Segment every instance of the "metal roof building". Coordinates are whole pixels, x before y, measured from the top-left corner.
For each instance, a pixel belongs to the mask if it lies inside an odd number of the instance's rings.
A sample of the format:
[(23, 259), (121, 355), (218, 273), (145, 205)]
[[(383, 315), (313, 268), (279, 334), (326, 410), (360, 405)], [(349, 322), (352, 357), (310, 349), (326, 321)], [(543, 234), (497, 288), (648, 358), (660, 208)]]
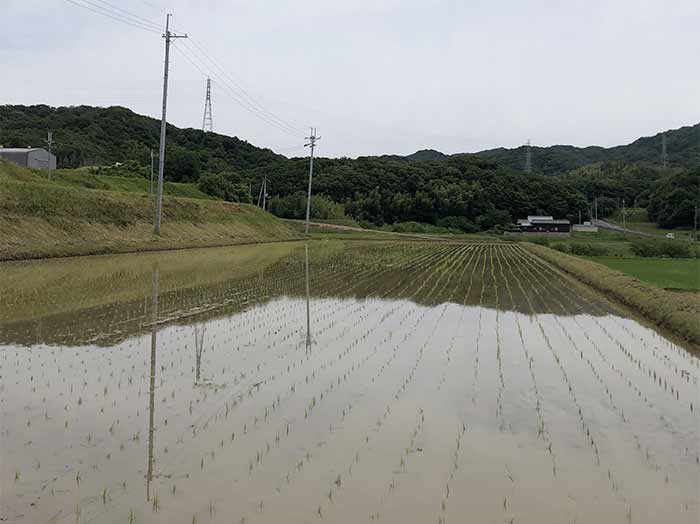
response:
[(38, 169), (56, 169), (56, 156), (50, 153), (46, 150), (42, 148), (30, 148), (0, 148), (0, 157), (23, 167)]
[(533, 234), (563, 234), (568, 235), (571, 230), (571, 222), (567, 219), (555, 219), (551, 216), (528, 216), (527, 219), (519, 219), (517, 222), (517, 229), (520, 233)]

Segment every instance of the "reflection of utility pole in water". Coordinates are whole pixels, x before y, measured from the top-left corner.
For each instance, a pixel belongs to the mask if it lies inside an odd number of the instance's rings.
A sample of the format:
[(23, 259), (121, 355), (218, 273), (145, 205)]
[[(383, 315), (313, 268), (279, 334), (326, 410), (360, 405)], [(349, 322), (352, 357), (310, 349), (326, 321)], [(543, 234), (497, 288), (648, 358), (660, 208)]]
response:
[(306, 346), (308, 352), (311, 345), (310, 320), (310, 294), (309, 271), (308, 244), (308, 241), (305, 245), (305, 274), (306, 296), (306, 317), (307, 321), (306, 340)]
[(150, 501), (150, 487), (153, 476), (154, 456), (154, 408), (155, 386), (157, 334), (158, 298), (159, 270), (154, 266), (152, 280), (152, 300), (151, 323), (151, 345), (150, 368), (149, 401), (148, 457), (147, 478), (147, 501)]
[(195, 323), (194, 330), (195, 337), (196, 365), (196, 375), (195, 384), (198, 384), (200, 382), (201, 372), (201, 359), (203, 351), (203, 343), (205, 331), (205, 325), (196, 325)]

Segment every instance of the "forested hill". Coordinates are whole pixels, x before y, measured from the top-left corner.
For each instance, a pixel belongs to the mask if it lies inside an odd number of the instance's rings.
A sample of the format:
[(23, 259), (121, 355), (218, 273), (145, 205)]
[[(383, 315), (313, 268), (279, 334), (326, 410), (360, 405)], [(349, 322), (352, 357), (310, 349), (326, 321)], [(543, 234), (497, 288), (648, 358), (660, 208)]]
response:
[[(27, 106), (15, 105), (2, 105), (0, 109), (0, 143), (5, 147), (45, 147), (47, 129), (54, 132), (54, 149), (59, 167), (70, 168), (88, 165), (101, 165), (132, 161), (142, 165), (150, 165), (150, 149), (158, 151), (160, 128), (160, 120), (137, 114), (126, 108), (117, 106), (106, 108), (86, 106), (62, 107), (55, 108), (44, 105)], [(174, 164), (190, 165), (191, 170), (217, 172), (234, 169), (250, 169), (281, 158), (270, 150), (258, 148), (238, 138), (192, 129), (180, 129), (169, 124), (167, 129), (168, 147), (168, 156)]]
[[(686, 170), (696, 165), (700, 156), (700, 125), (666, 132), (670, 169), (660, 168), (662, 134), (640, 139), (628, 145), (611, 148), (559, 146), (532, 149), (533, 173), (524, 174), (525, 148), (498, 149), (472, 154), (446, 155), (434, 150), (421, 150), (407, 157), (395, 156), (349, 158), (318, 158), (314, 172), (314, 192), (318, 202), (311, 201), (315, 218), (337, 218), (345, 215), (377, 225), (405, 222), (420, 222), (469, 231), (506, 227), (516, 219), (531, 214), (548, 214), (576, 219), (596, 198), (600, 217), (612, 213), (623, 200), (650, 208), (650, 218), (669, 227), (692, 226), (699, 169), (689, 175)], [(90, 170), (97, 174), (149, 177), (150, 149), (158, 150), (159, 121), (121, 107), (99, 108), (84, 106), (55, 108), (40, 106), (0, 106), (0, 143), (7, 147), (44, 146), (47, 130), (53, 130), (59, 167), (100, 166)], [(265, 177), (271, 199), (269, 209), (280, 216), (292, 217), (303, 216), (308, 175), (308, 158), (287, 158), (234, 137), (168, 126), (168, 144), (165, 162), (165, 180), (197, 183), (201, 192), (230, 201), (256, 201)]]
[[(625, 164), (642, 163), (661, 165), (662, 137), (664, 133), (660, 132), (653, 136), (640, 138), (629, 144), (606, 148), (595, 146), (581, 148), (567, 145), (558, 145), (546, 147), (531, 146), (533, 172), (549, 175), (558, 175), (589, 164), (607, 162), (620, 162)], [(700, 124), (666, 131), (668, 162), (671, 167), (691, 168), (700, 165)], [(478, 152), (473, 154), (465, 153), (449, 155), (433, 150), (422, 150), (407, 156), (384, 156), (379, 158), (395, 160), (412, 161), (438, 160), (460, 156), (473, 156), (494, 161), (501, 166), (517, 171), (524, 171), (526, 156), (526, 147), (522, 146), (514, 149), (499, 148)]]

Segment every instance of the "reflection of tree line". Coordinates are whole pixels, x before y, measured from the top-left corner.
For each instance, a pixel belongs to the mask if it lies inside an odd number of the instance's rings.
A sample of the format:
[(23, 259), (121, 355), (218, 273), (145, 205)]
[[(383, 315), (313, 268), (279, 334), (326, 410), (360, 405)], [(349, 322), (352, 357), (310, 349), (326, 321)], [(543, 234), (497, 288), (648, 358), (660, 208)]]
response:
[[(349, 298), (362, 299), (374, 297), (390, 300), (397, 283), (407, 278), (405, 271), (382, 268), (382, 278), (357, 279), (343, 289), (350, 289), (342, 293), (336, 293), (338, 280), (343, 278), (356, 279), (351, 268), (367, 268), (368, 261), (346, 250), (329, 256), (320, 249), (321, 254), (315, 257), (307, 244), (304, 250), (304, 262), (294, 256), (288, 257), (250, 276), (200, 287), (183, 288), (162, 293), (159, 298), (161, 322), (192, 324), (239, 313), (254, 304), (264, 303), (278, 296), (321, 298)], [(0, 343), (34, 344), (39, 343), (78, 345), (89, 343), (109, 345), (118, 343), (130, 336), (148, 331), (148, 300), (133, 300), (6, 325), (0, 331)], [(411, 300), (426, 306), (434, 306), (449, 300), (450, 294), (457, 303), (477, 306), (481, 300), (484, 307), (514, 310), (526, 314), (530, 313), (527, 297), (532, 298), (531, 289), (525, 285), (525, 294), (518, 288), (513, 288), (514, 304), (503, 305), (503, 301), (497, 302), (488, 271), (481, 282), (482, 274), (474, 270), (472, 292), (468, 294), (469, 282), (463, 278), (457, 285), (457, 289), (451, 284), (439, 293), (429, 294), (429, 285)], [(554, 307), (556, 314), (571, 315), (582, 312), (572, 307), (549, 304), (537, 313), (550, 312)], [(311, 293), (299, 277), (307, 269), (309, 259), (316, 270), (310, 273), (310, 281), (315, 282)], [(338, 271), (338, 266), (351, 270), (325, 279), (324, 271)], [(300, 272), (299, 263), (304, 263), (305, 269)], [(206, 310), (202, 310), (202, 304), (208, 304)], [(484, 284), (484, 294), (479, 292)]]

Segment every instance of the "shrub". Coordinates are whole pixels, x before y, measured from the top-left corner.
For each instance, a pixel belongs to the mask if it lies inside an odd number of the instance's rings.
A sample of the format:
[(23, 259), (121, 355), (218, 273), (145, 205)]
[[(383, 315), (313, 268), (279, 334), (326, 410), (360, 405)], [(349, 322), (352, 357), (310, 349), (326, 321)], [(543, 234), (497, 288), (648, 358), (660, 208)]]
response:
[(551, 242), (550, 238), (539, 236), (541, 237), (534, 237), (528, 238), (528, 241), (540, 245), (549, 246)]
[(450, 216), (439, 219), (437, 222), (437, 226), (452, 229), (459, 230), (465, 233), (477, 233), (479, 230), (478, 226), (472, 222), (466, 217), (461, 216)]
[(230, 181), (221, 173), (205, 173), (199, 177), (198, 185), (199, 189), (204, 193), (210, 196), (232, 202), (249, 202), (248, 188), (241, 184), (235, 184)]
[(572, 243), (570, 246), (570, 253), (575, 255), (584, 256), (604, 256), (610, 254), (606, 247), (594, 244), (584, 244)]
[(554, 242), (556, 243), (552, 243), (550, 247), (557, 250), (558, 251), (566, 253), (570, 253), (571, 251), (570, 245), (568, 243), (560, 242)]
[(659, 257), (682, 258), (692, 258), (697, 256), (697, 251), (688, 243), (679, 241), (667, 240), (641, 239), (632, 241), (631, 246), (631, 250), (636, 256), (643, 257)]

